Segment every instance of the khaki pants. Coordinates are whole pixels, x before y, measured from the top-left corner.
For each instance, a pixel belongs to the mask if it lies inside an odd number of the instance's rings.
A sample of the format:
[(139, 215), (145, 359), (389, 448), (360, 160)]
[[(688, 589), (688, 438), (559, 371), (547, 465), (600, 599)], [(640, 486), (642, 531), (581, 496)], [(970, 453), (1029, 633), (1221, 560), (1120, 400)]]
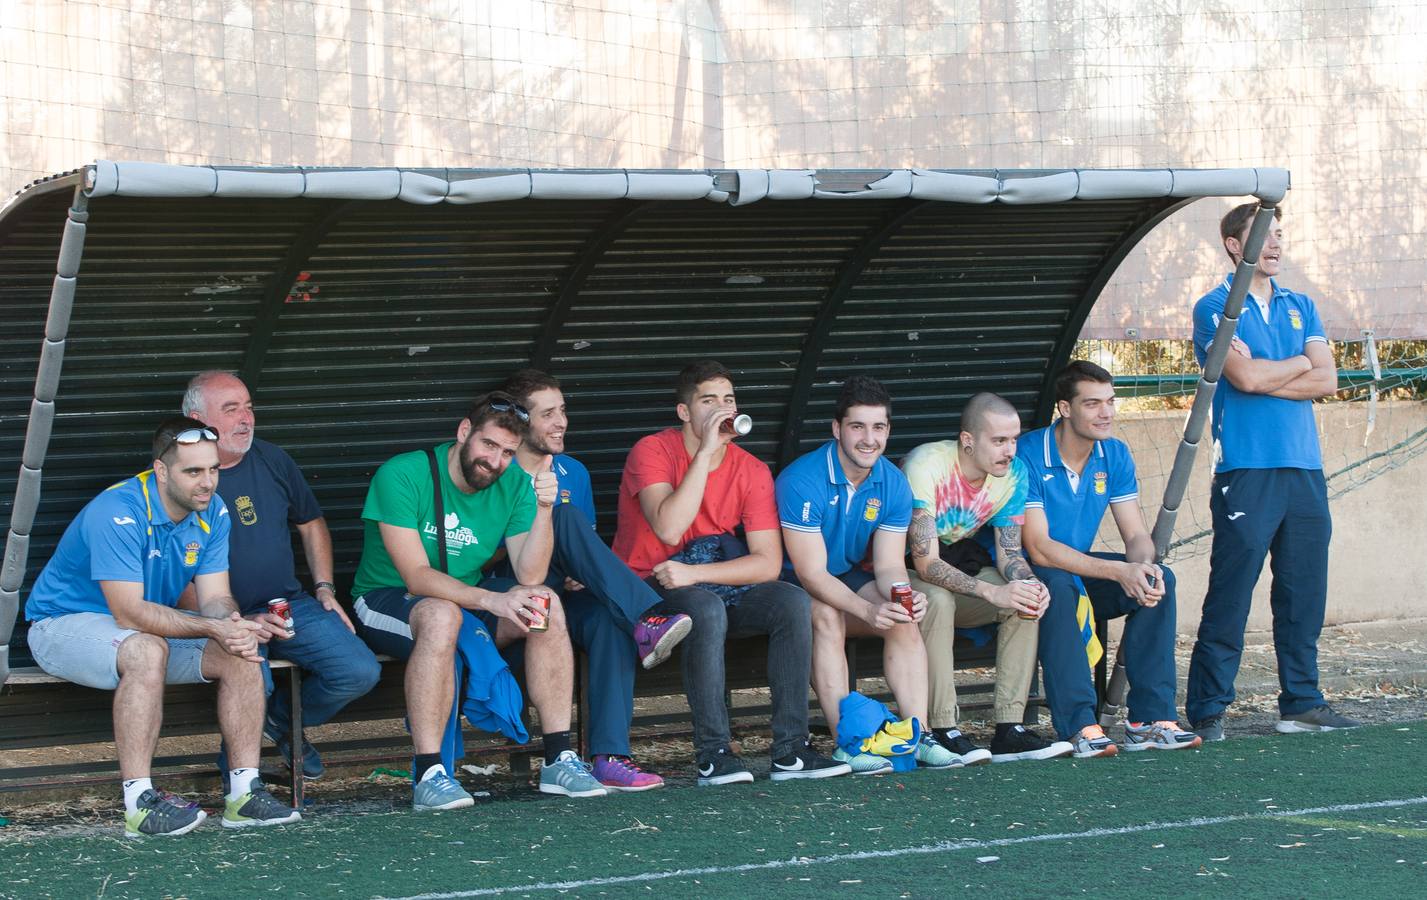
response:
[[(957, 701), (953, 644), (955, 627), (973, 627), (998, 623), (994, 698), (994, 714), (996, 723), (1019, 723), (1023, 720), (1027, 696), (1037, 661), (1039, 621), (1020, 619), (1014, 610), (1000, 608), (978, 597), (953, 593), (944, 588), (924, 582), (912, 575), (912, 587), (926, 594), (929, 606), (920, 627), (927, 648), (929, 676), (929, 726), (935, 728), (954, 728), (961, 720)], [(985, 567), (976, 575), (979, 580), (996, 585), (1007, 583), (995, 568)]]

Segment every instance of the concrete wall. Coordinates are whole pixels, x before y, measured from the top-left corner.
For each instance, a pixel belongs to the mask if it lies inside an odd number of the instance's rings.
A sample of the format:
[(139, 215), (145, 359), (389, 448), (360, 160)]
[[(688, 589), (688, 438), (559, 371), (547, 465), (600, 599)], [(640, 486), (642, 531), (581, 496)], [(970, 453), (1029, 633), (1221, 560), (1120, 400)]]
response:
[[(1423, 538), (1427, 533), (1427, 510), (1421, 487), (1427, 480), (1427, 458), (1398, 451), (1336, 477), (1332, 476), (1354, 462), (1395, 447), (1427, 427), (1427, 408), (1418, 402), (1381, 402), (1371, 434), (1367, 433), (1366, 404), (1321, 404), (1316, 406), (1330, 495), (1353, 487), (1331, 502), (1335, 533), (1330, 546), (1328, 624), (1427, 616), (1427, 598), (1422, 589), (1424, 571)], [(1184, 413), (1121, 414), (1116, 433), (1132, 447), (1141, 479), (1140, 498), (1148, 527), (1153, 527), (1184, 419)], [(1178, 578), (1180, 633), (1194, 634), (1208, 583), (1210, 536), (1176, 550), (1169, 560)], [(1177, 520), (1176, 536), (1189, 536), (1210, 528), (1208, 499), (1213, 454), (1206, 439), (1197, 457), (1195, 474)], [(1255, 595), (1249, 628), (1264, 631), (1272, 624), (1267, 600), (1271, 576), (1266, 564)], [(1117, 534), (1108, 516), (1100, 538), (1107, 549), (1120, 550)]]
[[(1427, 279), (1427, 67), (1422, 64), (1427, 4), (1410, 0), (1274, 0), (1250, 4), (1154, 0), (388, 0), (6, 0), (0, 7), (0, 191), (99, 157), (219, 164), (609, 167), (1144, 167), (1287, 166), (1293, 171), (1287, 279), (1317, 295), (1337, 336), (1357, 337), (1361, 328), (1427, 337), (1421, 292)], [(1187, 299), (1223, 273), (1214, 225), (1227, 202), (1198, 203), (1169, 223), (1124, 265), (1086, 329), (1098, 337), (1175, 337), (1187, 331)]]

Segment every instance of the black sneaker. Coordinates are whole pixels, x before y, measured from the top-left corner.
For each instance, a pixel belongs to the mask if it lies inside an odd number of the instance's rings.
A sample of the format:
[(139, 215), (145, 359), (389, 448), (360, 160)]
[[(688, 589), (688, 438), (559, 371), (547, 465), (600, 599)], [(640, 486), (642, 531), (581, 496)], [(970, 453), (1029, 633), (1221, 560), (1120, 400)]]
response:
[(941, 746), (957, 757), (957, 761), (952, 764), (954, 767), (980, 765), (991, 761), (992, 753), (984, 748), (980, 748), (955, 728), (944, 729), (934, 728), (931, 732), (933, 739)]
[(1275, 730), (1280, 733), (1322, 732), (1360, 727), (1363, 723), (1338, 714), (1328, 705), (1323, 705), (1297, 714), (1281, 716), (1275, 726)]
[(697, 764), (699, 786), (714, 786), (735, 783), (753, 783), (754, 777), (742, 759), (733, 753), (726, 747), (721, 747), (714, 753), (700, 758)]
[(1223, 715), (1212, 715), (1191, 724), (1191, 730), (1201, 738), (1204, 743), (1216, 742), (1225, 740)]
[(831, 759), (818, 753), (807, 740), (800, 745), (792, 753), (772, 761), (770, 767), (770, 778), (773, 782), (795, 779), (813, 779), (837, 776), (851, 773), (852, 768), (849, 764)]
[(1073, 746), (1067, 741), (1050, 741), (1035, 732), (1019, 724), (1010, 725), (998, 724), (991, 746), (991, 759), (995, 764), (1023, 760), (1040, 760), (1069, 755), (1073, 752)]

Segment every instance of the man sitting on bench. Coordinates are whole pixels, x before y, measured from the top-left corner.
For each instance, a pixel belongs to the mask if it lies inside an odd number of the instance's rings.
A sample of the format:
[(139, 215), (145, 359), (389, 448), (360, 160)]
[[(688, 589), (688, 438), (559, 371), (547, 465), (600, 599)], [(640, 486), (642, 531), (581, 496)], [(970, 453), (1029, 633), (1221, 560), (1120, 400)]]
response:
[[(909, 549), (917, 576), (912, 585), (928, 594), (928, 611), (920, 625), (931, 663), (930, 722), (935, 739), (969, 765), (1052, 758), (1071, 753), (1070, 743), (1051, 742), (1022, 724), (1029, 688), (1036, 668), (1038, 621), (1049, 598), (1022, 554), (1021, 539), (1027, 483), (1026, 467), (1015, 456), (1021, 419), (1013, 405), (996, 394), (980, 392), (963, 407), (958, 439), (927, 443), (912, 449), (902, 464), (915, 498)], [(995, 731), (989, 753), (961, 733), (953, 654), (956, 627), (972, 628), (995, 624), (997, 645), (994, 707)], [(995, 557), (978, 538), (988, 538), (987, 524), (995, 531)]]
[(650, 612), (662, 599), (600, 540), (594, 530), (595, 506), (589, 474), (582, 464), (564, 453), (568, 423), (564, 396), (557, 378), (536, 369), (522, 369), (508, 377), (501, 388), (527, 408), (531, 418), (525, 438), (517, 452), (516, 464), (529, 473), (548, 468), (557, 477), (559, 494), (551, 516), (554, 533), (553, 558), (546, 584), (560, 591), (571, 641), (588, 653), (590, 674), (587, 686), (590, 710), (589, 736), (594, 776), (610, 791), (635, 792), (662, 787), (661, 776), (641, 769), (632, 761), (629, 732), (633, 716), (633, 693), (636, 661), (647, 670), (665, 661), (693, 624), (686, 614), (660, 615)]
[[(162, 721), (165, 684), (218, 682), (217, 716), (232, 763), (222, 825), (231, 828), (288, 823), (300, 819), (300, 814), (275, 800), (260, 781), (257, 768), (265, 699), (258, 644), (267, 638), (259, 625), (241, 617), (228, 585), (229, 514), (216, 489), (219, 477), (218, 435), (201, 421), (175, 416), (161, 423), (152, 441), (152, 469), (113, 485), (88, 503), (67, 529), (28, 596), (29, 645), (37, 663), (50, 674), (81, 685), (114, 692), (113, 726), (124, 792), (126, 836), (175, 835), (193, 831), (207, 816), (196, 804), (152, 787), (151, 767)], [(195, 584), (198, 615), (186, 614), (174, 608), (189, 581)]]
[[(1099, 621), (1125, 616), (1123, 644), (1129, 684), (1125, 747), (1128, 751), (1185, 749), (1200, 746), (1202, 738), (1178, 727), (1176, 718), (1175, 577), (1168, 567), (1154, 563), (1155, 548), (1139, 506), (1135, 465), (1128, 446), (1112, 436), (1115, 413), (1113, 376), (1096, 364), (1076, 359), (1055, 377), (1057, 421), (1023, 436), (1017, 452), (1029, 472), (1025, 528), (1026, 547), (1038, 577), (1051, 592), (1051, 604), (1041, 623), (1039, 645), (1047, 698), (1058, 734), (1073, 744), (1076, 758), (1116, 756), (1117, 748), (1095, 719), (1096, 694), (1082, 635), (1092, 627), (1078, 616), (1078, 599), (1084, 593)], [(1123, 542), (1124, 553), (1090, 552), (1108, 507)]]
[[(927, 652), (916, 623), (925, 612), (926, 595), (911, 591), (912, 612), (891, 596), (892, 584), (909, 582), (905, 561), (906, 533), (912, 514), (912, 493), (903, 474), (883, 456), (890, 433), (890, 396), (879, 382), (867, 376), (852, 376), (842, 386), (831, 427), (833, 439), (790, 464), (775, 482), (779, 514), (788, 560), (783, 579), (803, 586), (812, 597), (812, 681), (830, 731), (836, 736), (842, 699), (849, 694), (846, 637), (881, 637), (883, 644), (883, 669), (901, 715), (927, 722)], [(938, 744), (925, 729), (914, 755), (919, 766), (940, 769), (962, 764), (960, 758)], [(839, 747), (832, 758), (848, 763), (857, 775), (891, 771), (890, 758), (863, 752), (852, 756)], [(871, 573), (861, 566), (867, 558), (873, 563)]]
[[(692, 715), (699, 786), (753, 781), (753, 775), (733, 750), (725, 694), (725, 639), (768, 634), (768, 672), (773, 710), (772, 781), (848, 774), (850, 767), (817, 754), (809, 744), (807, 705), (811, 648), (810, 599), (803, 589), (778, 580), (783, 557), (769, 467), (734, 443), (736, 407), (731, 373), (719, 363), (707, 360), (688, 365), (677, 378), (676, 413), (682, 424), (640, 439), (627, 458), (620, 487), (615, 553), (654, 587), (670, 610), (689, 615), (695, 624), (682, 649), (684, 683)], [(746, 547), (732, 533), (743, 527)]]
[[(474, 801), (441, 762), (440, 748), (455, 696), (454, 661), (465, 610), (477, 615), (500, 648), (524, 639), (527, 692), (540, 717), (545, 758), (539, 791), (575, 797), (603, 796), (607, 793), (572, 749), (569, 734), (573, 688), (573, 657), (562, 608), (555, 592), (543, 585), (552, 549), (551, 510), (557, 498), (557, 480), (547, 465), (533, 476), (510, 464), (526, 432), (530, 414), (509, 395), (495, 392), (477, 398), (456, 429), (455, 440), (426, 451), (405, 452), (387, 461), (374, 473), (363, 511), (365, 544), (352, 589), (362, 637), (373, 649), (408, 661), (405, 678), (407, 713), (415, 751), (413, 808), (419, 811), (470, 807)], [(497, 592), (480, 586), (482, 570), (504, 540), (519, 585)], [(531, 631), (531, 623), (546, 619), (549, 630)]]
[[(217, 431), (220, 473), (218, 492), (229, 508), (230, 582), (241, 613), (265, 628), (268, 658), (290, 660), (304, 671), (301, 696), (304, 725), (308, 727), (324, 724), (351, 701), (369, 692), (380, 678), (380, 663), (356, 634), (334, 593), (332, 543), (321, 508), (296, 463), (283, 449), (255, 437), (255, 411), (244, 381), (226, 371), (205, 371), (191, 378), (183, 399), (183, 413), (205, 422)], [(271, 696), (263, 732), (276, 746), (285, 764), (292, 764), (291, 701), (286, 691)], [(297, 529), (314, 583), (311, 595), (298, 582), (289, 523)], [(303, 738), (298, 749), (303, 778), (316, 779), (324, 773), (318, 750)], [(289, 637), (281, 619), (267, 610), (269, 599), (287, 599), (296, 633)]]

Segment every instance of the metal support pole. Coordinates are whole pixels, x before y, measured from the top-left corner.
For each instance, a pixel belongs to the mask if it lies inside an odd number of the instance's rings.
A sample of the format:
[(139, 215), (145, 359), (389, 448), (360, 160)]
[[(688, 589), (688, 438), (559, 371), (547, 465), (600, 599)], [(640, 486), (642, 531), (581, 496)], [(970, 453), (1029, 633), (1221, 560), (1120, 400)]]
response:
[(291, 706), (291, 713), (289, 737), (289, 757), (287, 761), (291, 768), (292, 807), (302, 811), (304, 804), (304, 764), (306, 743), (303, 718), (302, 691), (302, 669), (295, 665), (288, 669)]
[[(1231, 285), (1224, 309), (1208, 351), (1191, 410), (1167, 482), (1161, 505), (1152, 533), (1156, 560), (1162, 559), (1167, 551), (1205, 425), (1209, 418), (1213, 400), (1252, 279), (1263, 244), (1274, 217), (1275, 207), (1264, 202), (1256, 213)], [(1117, 650), (1115, 665), (1105, 692), (1099, 719), (1102, 728), (1111, 726), (1123, 715), (1128, 687), (1122, 640)]]
[(4, 685), (9, 673), (9, 646), (19, 611), (19, 591), (26, 571), (30, 538), (39, 501), (42, 469), (51, 436), (54, 408), (88, 220), (88, 199), (82, 186), (75, 188), (74, 197), (65, 222), (53, 282), (43, 345), (36, 373), (35, 387), (0, 575), (0, 685)]

